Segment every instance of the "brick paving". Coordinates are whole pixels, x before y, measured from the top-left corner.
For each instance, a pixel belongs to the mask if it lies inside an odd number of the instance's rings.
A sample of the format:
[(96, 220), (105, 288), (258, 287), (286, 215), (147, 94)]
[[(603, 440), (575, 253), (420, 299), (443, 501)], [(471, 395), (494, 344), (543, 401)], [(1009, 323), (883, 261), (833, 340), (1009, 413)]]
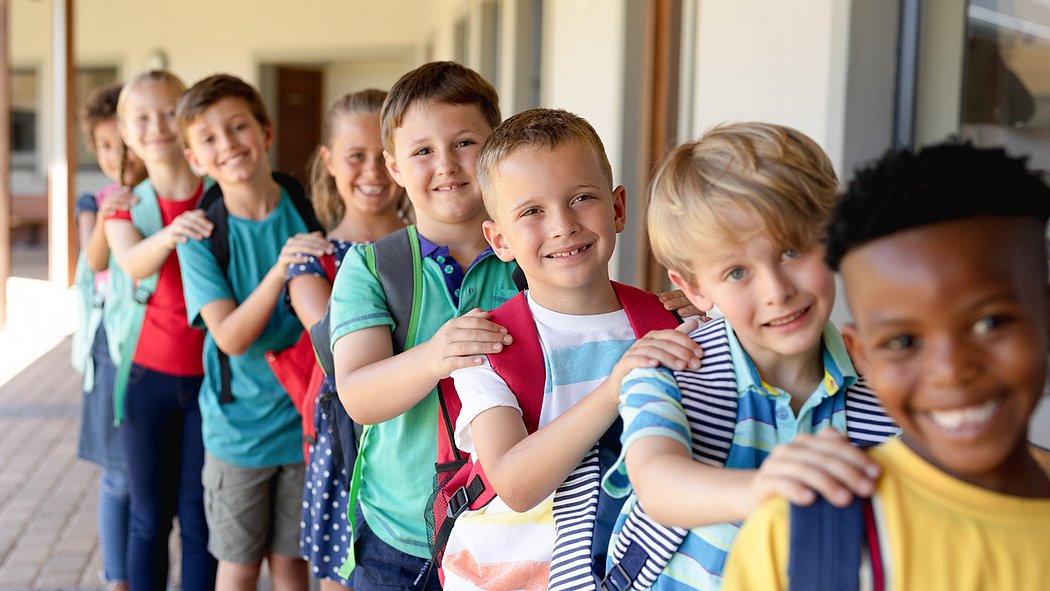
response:
[(0, 387), (0, 591), (43, 590), (60, 591), (94, 591), (103, 589), (98, 574), (101, 569), (95, 520), (99, 471), (97, 467), (75, 458), (80, 406), (79, 377), (70, 366), (70, 340), (66, 339)]

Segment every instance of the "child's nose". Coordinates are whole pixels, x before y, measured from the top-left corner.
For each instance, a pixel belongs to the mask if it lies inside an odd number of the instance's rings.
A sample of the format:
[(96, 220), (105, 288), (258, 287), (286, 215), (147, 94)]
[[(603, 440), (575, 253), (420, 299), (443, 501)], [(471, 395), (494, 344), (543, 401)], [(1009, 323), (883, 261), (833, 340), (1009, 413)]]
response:
[(924, 372), (931, 384), (940, 387), (954, 387), (965, 386), (973, 381), (980, 373), (980, 358), (972, 347), (963, 339), (947, 336), (937, 339), (927, 340)]
[(437, 156), (438, 172), (445, 174), (453, 174), (459, 171), (459, 164), (453, 152), (449, 150), (439, 150)]
[(572, 235), (580, 228), (574, 215), (570, 211), (555, 209), (548, 216), (549, 225), (551, 235), (556, 237)]
[(778, 269), (774, 269), (764, 274), (763, 281), (763, 296), (767, 305), (780, 305), (787, 301), (794, 295), (796, 290), (792, 281), (783, 272)]

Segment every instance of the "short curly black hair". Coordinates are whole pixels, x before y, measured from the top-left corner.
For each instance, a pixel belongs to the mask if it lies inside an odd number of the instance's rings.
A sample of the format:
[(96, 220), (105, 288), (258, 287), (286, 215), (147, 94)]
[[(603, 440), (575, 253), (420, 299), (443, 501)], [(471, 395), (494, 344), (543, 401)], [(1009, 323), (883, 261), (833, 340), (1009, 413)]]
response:
[(891, 149), (873, 164), (858, 171), (833, 210), (826, 234), (826, 261), (830, 268), (837, 271), (845, 255), (851, 250), (888, 235), (910, 228), (982, 215), (1020, 216), (1037, 218), (1045, 224), (1050, 216), (1050, 188), (1039, 172), (1028, 169), (1026, 158), (1010, 158), (1002, 148), (978, 148), (968, 142), (951, 140), (916, 152), (904, 149)]

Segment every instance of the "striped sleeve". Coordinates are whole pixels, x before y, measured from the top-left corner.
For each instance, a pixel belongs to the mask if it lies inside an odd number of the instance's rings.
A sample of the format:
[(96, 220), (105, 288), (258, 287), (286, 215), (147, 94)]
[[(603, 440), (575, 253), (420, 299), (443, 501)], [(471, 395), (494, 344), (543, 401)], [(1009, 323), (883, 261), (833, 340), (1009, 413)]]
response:
[(674, 375), (669, 369), (662, 368), (641, 368), (630, 371), (624, 379), (620, 397), (620, 414), (623, 421), (622, 448), (620, 456), (603, 479), (602, 486), (607, 493), (615, 497), (624, 497), (631, 492), (625, 462), (627, 451), (638, 440), (645, 437), (665, 437), (681, 443), (688, 453), (691, 443), (689, 422), (682, 405), (682, 396)]

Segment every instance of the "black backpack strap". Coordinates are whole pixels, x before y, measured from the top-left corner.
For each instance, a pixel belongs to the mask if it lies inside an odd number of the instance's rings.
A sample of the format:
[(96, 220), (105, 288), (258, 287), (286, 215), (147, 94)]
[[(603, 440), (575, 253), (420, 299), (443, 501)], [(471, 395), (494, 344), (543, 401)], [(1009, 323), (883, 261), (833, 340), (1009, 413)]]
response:
[(789, 559), (788, 566), (789, 591), (856, 591), (859, 587), (860, 569), (866, 529), (864, 507), (866, 500), (856, 496), (850, 505), (844, 508), (836, 507), (818, 495), (818, 500), (808, 506), (790, 505)]
[[(216, 182), (199, 200), (196, 207), (203, 210), (208, 220), (212, 222), (213, 228), (209, 241), (211, 251), (224, 275), (228, 274), (230, 259), (228, 232), (228, 214), (220, 186)], [(299, 182), (292, 177), (275, 171), (272, 178), (288, 193), (297, 212), (307, 227), (309, 231), (323, 231), (314, 212), (312, 204), (306, 197), (303, 188)], [(219, 403), (224, 404), (233, 402), (232, 385), (232, 375), (229, 356), (216, 347), (220, 371), (220, 382)]]

